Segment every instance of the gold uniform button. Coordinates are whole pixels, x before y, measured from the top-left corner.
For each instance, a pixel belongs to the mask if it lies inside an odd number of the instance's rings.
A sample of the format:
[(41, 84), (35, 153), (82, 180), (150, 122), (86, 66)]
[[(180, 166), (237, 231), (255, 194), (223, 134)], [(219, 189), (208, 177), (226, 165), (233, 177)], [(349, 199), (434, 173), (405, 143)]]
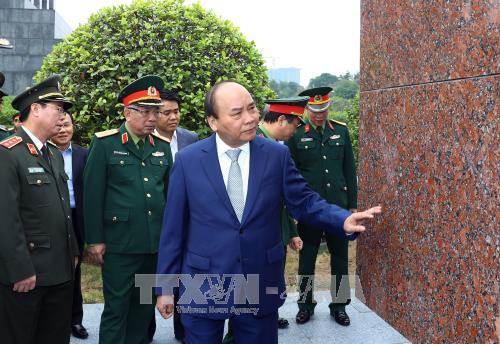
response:
[(32, 250), (35, 246), (36, 245), (32, 242), (31, 243), (30, 241), (29, 246)]
[(330, 183), (328, 183), (325, 185), (329, 188), (330, 187)]
[(64, 197), (61, 197), (61, 200), (64, 201)]
[(36, 182), (39, 186), (42, 182), (39, 178)]
[(120, 160), (120, 165), (124, 165), (124, 161), (122, 160)]
[(68, 215), (67, 214), (67, 219), (70, 220), (72, 218)]
[(326, 160), (328, 158), (325, 156), (323, 156), (323, 159)]
[(336, 145), (338, 146), (339, 144), (337, 141)]
[(148, 193), (145, 195), (149, 198), (151, 198), (151, 195), (152, 194)]
[(306, 144), (305, 149), (308, 149), (308, 146)]
[(159, 165), (163, 165), (163, 161), (161, 159), (159, 163), (161, 164)]
[(147, 165), (143, 162), (141, 162), (141, 165), (144, 167)]
[(150, 211), (148, 211), (148, 215), (151, 216), (152, 214), (152, 212)]
[(344, 191), (347, 191), (348, 187), (347, 189), (347, 186), (344, 186)]
[(146, 176), (144, 179), (145, 182), (148, 182), (149, 180)]
[(326, 168), (325, 173), (329, 173), (328, 168), (327, 170)]
[(117, 221), (117, 217), (115, 215), (112, 219), (113, 222), (116, 222)]

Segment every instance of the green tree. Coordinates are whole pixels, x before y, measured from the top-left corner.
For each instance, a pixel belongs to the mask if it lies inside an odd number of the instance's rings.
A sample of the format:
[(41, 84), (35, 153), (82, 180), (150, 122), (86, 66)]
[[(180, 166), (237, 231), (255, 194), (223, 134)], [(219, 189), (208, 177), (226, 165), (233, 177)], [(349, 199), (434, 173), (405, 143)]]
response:
[(359, 144), (359, 93), (350, 101), (350, 105), (345, 112), (346, 116), (346, 120), (352, 145), (356, 163), (356, 167), (358, 164)]
[(3, 96), (3, 101), (2, 110), (0, 114), (0, 124), (2, 124), (10, 128), (11, 127), (13, 126), (12, 120), (12, 116), (18, 112), (12, 107), (11, 103), (15, 96), (5, 96), (4, 98)]
[(335, 96), (347, 99), (353, 99), (359, 91), (359, 86), (355, 81), (343, 79), (337, 82), (333, 87)]
[(217, 80), (234, 79), (247, 87), (259, 105), (274, 94), (268, 85), (267, 73), (263, 58), (253, 42), (249, 42), (231, 22), (224, 20), (197, 4), (186, 6), (182, 0), (136, 0), (132, 4), (105, 8), (91, 16), (88, 23), (79, 27), (56, 46), (44, 60), (41, 69), (34, 78), (39, 81), (53, 73), (62, 74), (62, 90), (75, 101), (76, 121), (82, 129), (83, 139), (88, 142), (94, 132), (117, 127), (122, 120), (121, 115), (122, 105), (117, 103), (116, 96), (121, 89), (137, 78), (149, 74), (157, 74), (163, 78), (166, 88), (178, 92), (182, 100), (182, 125), (206, 137), (210, 130), (204, 120), (203, 102), (205, 93)]
[(333, 86), (339, 79), (338, 77), (329, 73), (323, 73), (318, 76), (314, 78), (310, 79), (309, 83), (308, 88), (312, 88), (328, 86)]
[(280, 81), (278, 82), (274, 80), (270, 80), (270, 86), (273, 90), (278, 96), (280, 98), (289, 97), (293, 97), (295, 96), (304, 90), (304, 89), (301, 85), (297, 83), (292, 81), (288, 82), (284, 81)]

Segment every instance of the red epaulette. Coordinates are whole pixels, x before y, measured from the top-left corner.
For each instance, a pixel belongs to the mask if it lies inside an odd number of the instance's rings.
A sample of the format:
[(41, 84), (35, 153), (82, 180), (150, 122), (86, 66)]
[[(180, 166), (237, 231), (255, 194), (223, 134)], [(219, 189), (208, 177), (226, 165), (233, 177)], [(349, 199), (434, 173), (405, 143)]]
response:
[(10, 149), (23, 141), (23, 139), (19, 136), (13, 136), (11, 137), (6, 139), (0, 142), (0, 144), (8, 149)]

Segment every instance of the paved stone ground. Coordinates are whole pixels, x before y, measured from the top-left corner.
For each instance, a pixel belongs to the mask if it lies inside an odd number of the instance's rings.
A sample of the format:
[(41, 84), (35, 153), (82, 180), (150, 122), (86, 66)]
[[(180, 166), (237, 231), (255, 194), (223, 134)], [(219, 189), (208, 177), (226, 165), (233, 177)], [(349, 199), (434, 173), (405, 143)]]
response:
[[(284, 305), (280, 309), (280, 315), (290, 322), (289, 328), (279, 331), (279, 343), (290, 344), (300, 343), (335, 344), (406, 344), (410, 342), (360, 301), (355, 297), (347, 308), (347, 312), (351, 319), (351, 324), (348, 328), (340, 326), (330, 317), (328, 306), (330, 297), (327, 291), (315, 292), (315, 298), (318, 303), (312, 320), (302, 326), (295, 323), (295, 316), (297, 312), (296, 300), (299, 294), (290, 292)], [(72, 337), (71, 344), (98, 344), (98, 335), (100, 316), (103, 308), (103, 304), (85, 304), (84, 309), (84, 324), (91, 334), (87, 340), (79, 340)], [(174, 338), (172, 320), (163, 320), (157, 311), (157, 331), (153, 343), (160, 344), (179, 344)]]

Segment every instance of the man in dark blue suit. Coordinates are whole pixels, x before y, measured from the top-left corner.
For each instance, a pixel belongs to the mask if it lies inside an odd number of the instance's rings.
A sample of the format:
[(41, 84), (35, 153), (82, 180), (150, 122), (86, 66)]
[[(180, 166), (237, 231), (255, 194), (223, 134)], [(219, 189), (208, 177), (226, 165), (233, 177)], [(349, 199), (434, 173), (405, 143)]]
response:
[[(185, 343), (221, 343), (225, 319), (231, 318), (236, 343), (277, 343), (278, 307), (284, 303), (285, 284), (283, 272), (284, 249), (281, 236), (280, 213), (283, 200), (293, 217), (344, 238), (355, 239), (358, 232), (366, 230), (361, 222), (381, 212), (380, 206), (353, 214), (323, 200), (311, 190), (294, 165), (287, 147), (255, 135), (260, 114), (249, 92), (237, 82), (226, 81), (216, 84), (208, 93), (205, 100), (205, 110), (208, 122), (215, 134), (178, 152), (171, 176), (174, 181), (169, 187), (160, 243), (157, 272), (164, 275), (158, 279), (162, 288), (156, 305), (165, 319), (173, 314), (173, 286), (178, 275), (183, 274), (179, 303), (182, 323), (186, 332)], [(249, 283), (237, 283), (242, 275)], [(191, 283), (185, 279), (186, 275), (195, 277)], [(235, 277), (230, 282), (223, 275)]]
[[(74, 131), (73, 119), (70, 114), (66, 114), (63, 124), (58, 134), (51, 139), (57, 146), (63, 155), (66, 173), (69, 177), (68, 184), (74, 231), (76, 236), (79, 248), (79, 252), (83, 254), (84, 240), (83, 194), (83, 173), (88, 154), (88, 150), (72, 142)], [(75, 276), (73, 296), (72, 317), (71, 328), (73, 336), (83, 339), (88, 338), (88, 333), (86, 329), (82, 324), (83, 314), (83, 300), (81, 290), (81, 256), (75, 269)]]

